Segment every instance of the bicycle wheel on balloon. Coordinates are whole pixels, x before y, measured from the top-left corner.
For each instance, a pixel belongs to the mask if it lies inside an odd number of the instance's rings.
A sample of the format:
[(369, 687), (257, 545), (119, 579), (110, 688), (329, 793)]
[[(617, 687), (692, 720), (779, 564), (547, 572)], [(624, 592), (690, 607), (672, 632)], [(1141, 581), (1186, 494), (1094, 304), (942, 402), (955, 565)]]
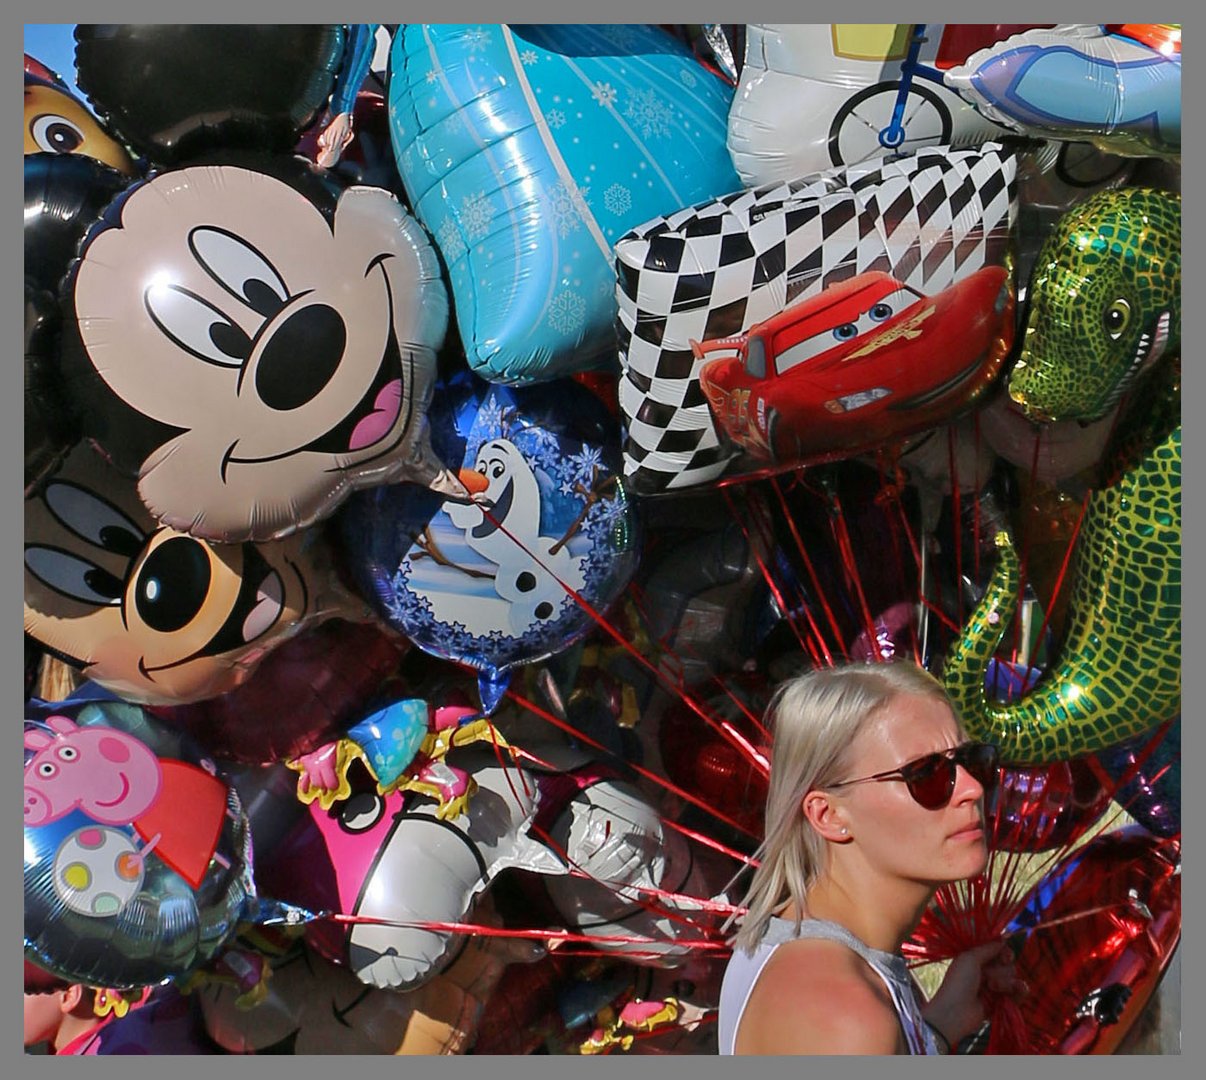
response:
[(943, 145), (950, 142), (952, 123), (951, 111), (934, 90), (915, 82), (909, 86), (902, 123), (904, 138), (898, 146), (890, 147), (881, 142), (880, 135), (890, 125), (901, 83), (897, 80), (867, 87), (850, 97), (837, 111), (831, 125), (828, 140), (829, 157), (834, 166), (852, 165), (889, 152), (908, 153), (924, 146)]

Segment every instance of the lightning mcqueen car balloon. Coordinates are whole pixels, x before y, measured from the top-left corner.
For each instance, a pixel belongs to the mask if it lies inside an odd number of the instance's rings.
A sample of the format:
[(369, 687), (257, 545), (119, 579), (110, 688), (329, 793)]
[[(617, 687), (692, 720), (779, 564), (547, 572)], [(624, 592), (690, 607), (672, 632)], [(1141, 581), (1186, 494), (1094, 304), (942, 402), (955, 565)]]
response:
[(934, 296), (927, 296), (879, 270), (851, 277), (735, 336), (690, 344), (697, 359), (719, 351), (729, 353), (702, 366), (700, 380), (719, 429), (761, 463), (787, 467), (850, 456), (943, 423), (978, 399), (996, 377), (1012, 343), (1015, 304), (1011, 275), (1005, 266), (986, 266)]

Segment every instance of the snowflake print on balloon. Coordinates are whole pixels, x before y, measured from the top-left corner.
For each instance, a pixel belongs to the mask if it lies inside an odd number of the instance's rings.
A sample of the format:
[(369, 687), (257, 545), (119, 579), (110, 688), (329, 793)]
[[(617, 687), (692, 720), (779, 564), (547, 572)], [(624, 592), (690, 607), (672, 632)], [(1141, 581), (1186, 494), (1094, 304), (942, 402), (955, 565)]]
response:
[(582, 328), (586, 318), (586, 301), (578, 294), (568, 289), (555, 296), (549, 307), (548, 322), (551, 327), (559, 332), (572, 333)]
[(627, 103), (623, 114), (633, 122), (644, 138), (661, 138), (671, 135), (672, 110), (651, 88), (634, 91)]

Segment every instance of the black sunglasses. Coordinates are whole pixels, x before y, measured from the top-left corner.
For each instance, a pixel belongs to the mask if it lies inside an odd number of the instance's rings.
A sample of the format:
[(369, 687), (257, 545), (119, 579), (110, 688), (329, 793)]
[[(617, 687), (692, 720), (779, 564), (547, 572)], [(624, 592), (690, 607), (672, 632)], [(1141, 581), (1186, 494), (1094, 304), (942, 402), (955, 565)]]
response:
[(956, 781), (956, 766), (961, 766), (988, 792), (997, 781), (998, 753), (997, 747), (989, 743), (969, 742), (951, 749), (922, 756), (895, 769), (873, 775), (825, 785), (828, 788), (837, 788), (870, 781), (898, 780), (905, 782), (912, 798), (925, 809), (935, 810), (947, 807), (952, 796)]

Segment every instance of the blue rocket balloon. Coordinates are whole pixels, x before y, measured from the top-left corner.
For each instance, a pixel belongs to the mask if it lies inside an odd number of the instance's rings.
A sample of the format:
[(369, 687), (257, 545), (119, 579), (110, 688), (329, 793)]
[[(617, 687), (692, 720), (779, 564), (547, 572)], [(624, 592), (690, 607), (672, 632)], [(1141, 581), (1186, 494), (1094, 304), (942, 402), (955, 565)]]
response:
[(434, 448), (472, 494), (472, 502), (448, 500), (413, 485), (386, 485), (355, 495), (338, 517), (349, 570), (359, 590), (384, 619), (428, 653), (476, 668), (484, 712), (492, 713), (506, 689), (511, 668), (556, 654), (595, 628), (597, 619), (629, 582), (637, 564), (638, 542), (634, 511), (620, 477), (622, 465), (615, 422), (592, 392), (569, 380), (518, 389), (489, 384), (465, 374), (438, 391), (431, 412)]

